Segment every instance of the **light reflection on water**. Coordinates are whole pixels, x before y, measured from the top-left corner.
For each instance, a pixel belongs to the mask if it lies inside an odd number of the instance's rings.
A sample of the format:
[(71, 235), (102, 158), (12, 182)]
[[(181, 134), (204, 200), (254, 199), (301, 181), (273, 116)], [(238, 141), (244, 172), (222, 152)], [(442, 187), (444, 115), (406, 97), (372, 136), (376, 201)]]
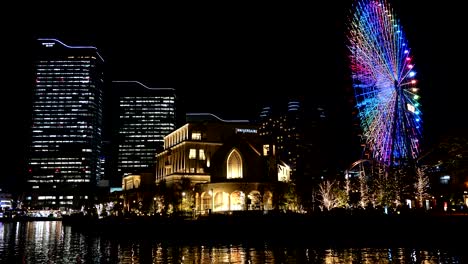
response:
[(246, 242), (227, 243), (203, 242), (196, 240), (190, 242), (164, 241), (159, 241), (155, 239), (122, 239), (108, 238), (95, 235), (76, 232), (69, 226), (63, 226), (60, 221), (36, 221), (38, 222), (0, 223), (0, 263), (192, 263), (196, 264), (209, 263), (335, 263), (465, 263), (466, 257), (450, 251), (439, 249), (389, 248), (350, 248), (342, 247), (336, 248), (309, 246), (305, 245), (296, 246), (263, 242), (250, 243)]

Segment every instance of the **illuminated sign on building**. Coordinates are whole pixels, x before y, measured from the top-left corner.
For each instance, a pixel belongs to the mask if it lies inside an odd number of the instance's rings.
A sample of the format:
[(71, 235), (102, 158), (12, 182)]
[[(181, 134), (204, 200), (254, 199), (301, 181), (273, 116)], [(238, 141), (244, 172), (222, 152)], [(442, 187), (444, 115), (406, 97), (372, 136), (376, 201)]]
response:
[(253, 134), (257, 133), (257, 130), (255, 129), (240, 128), (236, 128), (236, 133), (253, 133)]
[(43, 42), (42, 45), (46, 47), (52, 47), (56, 44), (53, 42)]

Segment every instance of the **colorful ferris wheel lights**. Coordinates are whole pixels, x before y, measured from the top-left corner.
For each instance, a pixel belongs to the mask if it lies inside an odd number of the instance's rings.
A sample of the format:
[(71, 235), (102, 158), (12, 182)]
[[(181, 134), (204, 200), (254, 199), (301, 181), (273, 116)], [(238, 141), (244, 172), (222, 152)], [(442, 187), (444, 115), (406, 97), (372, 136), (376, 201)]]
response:
[(404, 33), (403, 29), (388, 3), (384, 0), (358, 0), (354, 7), (353, 12), (350, 18), (348, 36), (352, 77), (357, 110), (366, 147), (374, 159), (389, 166), (397, 165), (407, 161), (416, 159), (420, 152), (419, 143), (422, 136), (422, 112), (418, 100), (420, 95), (414, 94), (420, 90), (415, 87), (417, 83), (413, 60), (410, 56), (410, 49)]

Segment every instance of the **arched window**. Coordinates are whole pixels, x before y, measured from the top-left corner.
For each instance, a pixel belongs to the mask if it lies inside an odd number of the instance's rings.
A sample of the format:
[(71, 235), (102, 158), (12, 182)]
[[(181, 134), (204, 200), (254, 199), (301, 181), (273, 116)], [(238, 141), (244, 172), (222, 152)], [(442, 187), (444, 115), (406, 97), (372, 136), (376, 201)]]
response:
[(234, 148), (228, 156), (227, 161), (227, 179), (241, 178), (243, 177), (242, 172), (242, 159), (240, 153), (235, 149)]

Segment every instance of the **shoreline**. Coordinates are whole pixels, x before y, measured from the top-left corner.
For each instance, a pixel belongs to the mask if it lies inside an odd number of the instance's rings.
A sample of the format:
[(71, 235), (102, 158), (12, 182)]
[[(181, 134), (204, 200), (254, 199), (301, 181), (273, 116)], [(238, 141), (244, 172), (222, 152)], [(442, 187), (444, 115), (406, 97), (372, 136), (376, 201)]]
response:
[(455, 247), (466, 246), (466, 237), (468, 237), (468, 215), (323, 215), (257, 215), (235, 216), (214, 214), (194, 220), (189, 220), (168, 218), (166, 219), (149, 217), (127, 218), (110, 217), (99, 219), (77, 219), (73, 221), (65, 218), (62, 224), (70, 226), (77, 231), (118, 238), (122, 237), (140, 239), (152, 239), (190, 241), (194, 240), (225, 241), (245, 240), (252, 241), (266, 241), (290, 243), (344, 244), (363, 245), (369, 244), (376, 245), (391, 245), (444, 246)]
[(62, 218), (60, 217), (42, 217), (22, 216), (17, 216), (15, 217), (0, 217), (0, 223), (15, 222), (24, 222), (43, 221), (62, 221)]

